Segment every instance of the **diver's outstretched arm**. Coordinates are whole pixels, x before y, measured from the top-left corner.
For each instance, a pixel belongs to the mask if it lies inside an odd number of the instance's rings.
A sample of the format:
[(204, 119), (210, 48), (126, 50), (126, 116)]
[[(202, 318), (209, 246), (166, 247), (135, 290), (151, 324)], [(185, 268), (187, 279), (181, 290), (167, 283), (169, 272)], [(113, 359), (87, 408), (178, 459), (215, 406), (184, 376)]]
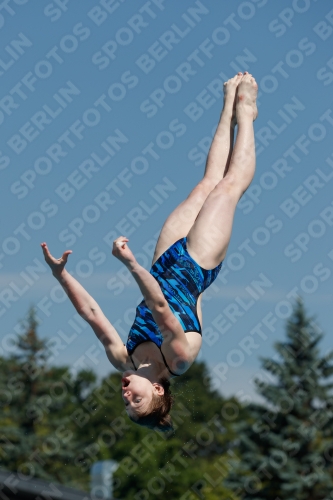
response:
[(164, 307), (167, 303), (165, 298), (158, 283), (155, 279), (146, 269), (139, 265), (127, 244), (129, 240), (125, 236), (120, 236), (114, 241), (113, 246), (112, 254), (126, 266), (131, 273), (138, 285), (143, 295), (147, 306), (151, 311), (154, 317), (154, 312), (157, 312)]
[(105, 348), (108, 358), (115, 368), (121, 369), (121, 364), (126, 362), (126, 350), (122, 341), (118, 333), (106, 317), (97, 303), (89, 293), (84, 288), (65, 268), (68, 257), (72, 252), (67, 250), (60, 259), (55, 259), (50, 253), (46, 243), (41, 244), (46, 262), (50, 267), (54, 276), (59, 282), (80, 316), (87, 321), (94, 331), (97, 337), (102, 343)]
[(147, 306), (150, 310), (156, 323), (164, 337), (167, 344), (172, 343), (176, 352), (174, 354), (181, 358), (187, 358), (187, 354), (189, 349), (187, 338), (180, 323), (171, 310), (165, 298), (157, 281), (146, 269), (139, 265), (131, 251), (127, 245), (128, 239), (122, 236), (114, 241), (112, 253), (117, 258), (128, 268), (138, 285), (143, 295)]
[(151, 311), (156, 322), (154, 314), (156, 314), (166, 306), (167, 302), (158, 283), (155, 279), (146, 269), (139, 265), (127, 244), (129, 240), (125, 236), (120, 236), (114, 241), (113, 246), (112, 254), (117, 258), (128, 268), (138, 285), (143, 295), (147, 306)]

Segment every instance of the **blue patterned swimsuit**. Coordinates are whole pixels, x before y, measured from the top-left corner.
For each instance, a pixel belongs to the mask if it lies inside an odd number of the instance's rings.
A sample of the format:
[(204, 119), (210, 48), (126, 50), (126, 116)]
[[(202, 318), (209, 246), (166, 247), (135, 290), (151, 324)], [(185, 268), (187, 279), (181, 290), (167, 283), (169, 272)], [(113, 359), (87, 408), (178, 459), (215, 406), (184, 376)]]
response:
[[(185, 332), (194, 331), (202, 334), (197, 312), (197, 302), (199, 295), (211, 285), (216, 278), (222, 266), (222, 261), (215, 269), (207, 270), (201, 267), (189, 254), (187, 250), (187, 238), (185, 237), (176, 242), (163, 253), (152, 266), (150, 273), (158, 282), (171, 310), (179, 321)], [(144, 342), (153, 341), (160, 349), (163, 342), (163, 337), (144, 299), (136, 308), (136, 316), (128, 336), (126, 348), (133, 363), (131, 356), (138, 345)], [(174, 375), (169, 368), (161, 350), (164, 362), (169, 371)]]

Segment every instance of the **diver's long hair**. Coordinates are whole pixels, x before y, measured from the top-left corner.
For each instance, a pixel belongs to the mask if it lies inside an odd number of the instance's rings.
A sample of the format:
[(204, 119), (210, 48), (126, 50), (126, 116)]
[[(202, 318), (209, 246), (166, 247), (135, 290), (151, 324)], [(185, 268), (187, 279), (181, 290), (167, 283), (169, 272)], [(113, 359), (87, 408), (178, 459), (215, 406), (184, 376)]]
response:
[(169, 380), (165, 378), (160, 378), (159, 383), (164, 389), (164, 394), (160, 396), (153, 394), (151, 402), (148, 409), (144, 413), (137, 412), (138, 418), (136, 419), (129, 417), (134, 423), (153, 429), (157, 429), (163, 432), (171, 431), (173, 428), (171, 418), (169, 414), (174, 401), (173, 397), (170, 390), (170, 384)]

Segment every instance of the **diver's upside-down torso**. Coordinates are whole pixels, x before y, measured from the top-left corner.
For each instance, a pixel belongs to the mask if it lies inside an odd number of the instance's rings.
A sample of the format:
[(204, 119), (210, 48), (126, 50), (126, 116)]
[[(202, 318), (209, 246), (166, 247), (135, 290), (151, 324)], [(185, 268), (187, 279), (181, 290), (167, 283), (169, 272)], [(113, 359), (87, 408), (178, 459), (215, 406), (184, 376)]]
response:
[[(213, 269), (207, 270), (201, 267), (187, 252), (186, 237), (180, 239), (168, 248), (155, 262), (150, 271), (158, 282), (172, 312), (179, 322), (190, 346), (189, 360), (191, 365), (199, 353), (202, 341), (202, 319), (201, 302), (202, 294), (216, 278), (221, 268), (222, 263)], [(135, 351), (134, 360), (141, 361), (144, 346), (138, 347), (144, 343), (155, 343), (157, 348), (151, 350), (156, 352), (155, 361), (162, 360), (161, 350), (164, 338), (144, 300), (136, 307), (136, 317), (130, 330), (126, 345), (128, 356), (126, 357), (129, 368), (134, 368), (130, 358)]]

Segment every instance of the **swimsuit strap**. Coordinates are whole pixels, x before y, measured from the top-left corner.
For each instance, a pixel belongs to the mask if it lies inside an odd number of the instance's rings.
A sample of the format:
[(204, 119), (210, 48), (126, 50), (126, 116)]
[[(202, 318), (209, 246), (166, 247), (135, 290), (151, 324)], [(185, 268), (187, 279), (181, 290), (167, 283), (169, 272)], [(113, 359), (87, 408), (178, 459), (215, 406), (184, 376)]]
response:
[[(165, 364), (165, 365), (171, 374), (175, 376), (181, 376), (178, 374), (176, 374), (171, 371), (166, 361), (162, 351), (160, 347), (160, 350), (163, 360)], [(131, 355), (129, 355), (129, 356), (134, 367), (135, 371), (137, 371), (137, 369), (135, 365)]]
[(160, 346), (160, 351), (164, 362), (165, 364), (165, 365), (171, 374), (175, 376), (181, 376), (178, 374), (176, 374), (171, 371), (166, 361), (162, 351)]
[(137, 369), (132, 358), (131, 354), (129, 354), (130, 359), (134, 367), (135, 371), (137, 371)]

